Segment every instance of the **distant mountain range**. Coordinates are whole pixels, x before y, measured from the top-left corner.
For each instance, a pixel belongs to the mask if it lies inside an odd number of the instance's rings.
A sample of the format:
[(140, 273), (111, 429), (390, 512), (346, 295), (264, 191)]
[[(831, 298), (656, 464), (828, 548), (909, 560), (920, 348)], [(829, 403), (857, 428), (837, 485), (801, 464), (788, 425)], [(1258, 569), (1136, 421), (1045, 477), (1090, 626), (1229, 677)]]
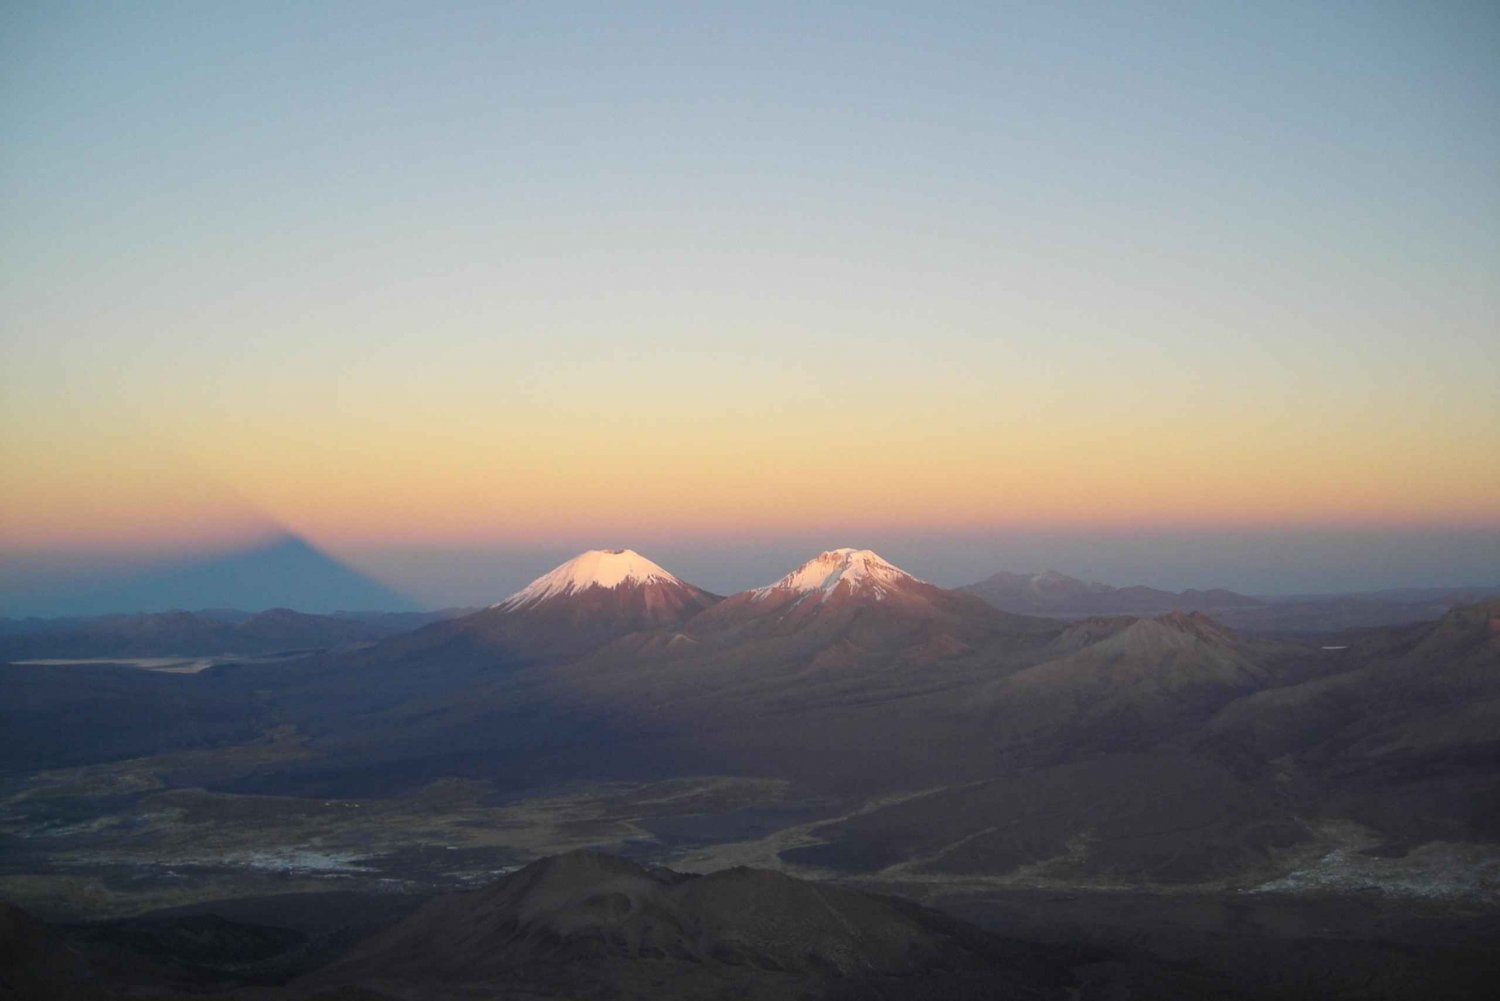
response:
[[(974, 602), (1014, 615), (1076, 619), (1103, 616), (1158, 616), (1173, 612), (1207, 613), (1224, 624), (1257, 635), (1324, 633), (1437, 619), (1450, 607), (1500, 593), (1500, 588), (1400, 589), (1347, 595), (1249, 596), (1222, 589), (1169, 591), (1144, 586), (1114, 587), (1057, 573), (1001, 573), (950, 592), (919, 580), (868, 551), (849, 548), (826, 551), (772, 584), (724, 598), (697, 588), (632, 550), (593, 550), (579, 555), (489, 608), (311, 614), (278, 607), (260, 613), (221, 608), (50, 618), (0, 618), (0, 660), (273, 654), (364, 645), (440, 623), (382, 650), (382, 655), (404, 656), (430, 649), (509, 650), (517, 655), (557, 657), (594, 651), (623, 636), (670, 628), (681, 630), (649, 640), (680, 651), (686, 645), (713, 647), (829, 621), (876, 602), (881, 610), (857, 626), (861, 634), (908, 632), (933, 658), (974, 651), (998, 621)], [(163, 596), (212, 576), (220, 584), (191, 592), (193, 596), (282, 593), (290, 578), (300, 587), (326, 588), (343, 601), (401, 601), (301, 541), (291, 538), (266, 546), (137, 578), (136, 584)], [(826, 657), (865, 657), (870, 648), (851, 637)], [(1015, 632), (1019, 623), (1010, 620), (1000, 633)]]
[(1158, 615), (1174, 611), (1209, 613), (1235, 629), (1268, 634), (1334, 632), (1440, 618), (1453, 605), (1477, 602), (1500, 595), (1500, 587), (1474, 587), (1390, 589), (1370, 592), (1273, 596), (1250, 596), (1223, 589), (1168, 591), (1139, 585), (1118, 587), (1083, 580), (1053, 571), (1034, 573), (1000, 573), (957, 590), (977, 595), (999, 609), (1018, 613), (1074, 618), (1102, 615)]
[(997, 573), (982, 581), (958, 589), (979, 596), (996, 607), (1009, 611), (1028, 614), (1094, 615), (1099, 614), (1159, 614), (1172, 611), (1215, 611), (1220, 609), (1257, 607), (1263, 604), (1261, 600), (1223, 589), (1171, 592), (1144, 586), (1113, 587), (1102, 583), (1088, 582), (1053, 571), (1030, 574)]
[[(378, 635), (390, 633), (403, 621), (410, 629), (453, 614), (421, 612), (413, 601), (294, 535), (283, 536), (239, 550), (165, 563), (128, 572), (76, 574), (72, 580), (52, 584), (11, 572), (0, 587), (0, 634), (83, 628), (78, 620), (194, 610), (206, 618), (232, 623), (275, 607), (349, 619), (380, 615)], [(1267, 634), (1326, 632), (1437, 618), (1450, 606), (1500, 594), (1500, 587), (1410, 588), (1346, 594), (1248, 595), (1222, 589), (1171, 591), (1140, 585), (1116, 587), (1048, 571), (1036, 573), (997, 573), (980, 582), (956, 588), (1006, 612), (1076, 619), (1096, 615), (1158, 615), (1173, 611), (1203, 611), (1238, 629)], [(685, 583), (656, 564), (628, 550), (590, 552), (629, 556), (601, 573), (635, 573), (642, 582), (653, 574), (660, 586), (647, 601), (638, 624), (666, 621), (667, 605), (685, 601), (677, 611), (714, 605), (719, 597)], [(600, 559), (586, 552), (510, 599), (511, 606), (557, 596), (591, 575), (581, 563)], [(598, 629), (598, 609), (574, 623), (585, 631)], [(137, 649), (145, 657), (159, 649), (144, 641)], [(199, 651), (214, 643), (208, 638), (190, 647)], [(830, 550), (832, 554), (868, 552), (859, 550)], [(854, 576), (878, 571), (860, 567)], [(767, 586), (745, 594), (768, 592)]]

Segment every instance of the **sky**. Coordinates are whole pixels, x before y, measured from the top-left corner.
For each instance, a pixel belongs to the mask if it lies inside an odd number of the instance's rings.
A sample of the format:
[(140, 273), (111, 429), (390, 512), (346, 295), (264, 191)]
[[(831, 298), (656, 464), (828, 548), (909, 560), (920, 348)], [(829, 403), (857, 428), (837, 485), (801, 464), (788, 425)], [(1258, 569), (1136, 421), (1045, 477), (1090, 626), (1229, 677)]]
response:
[(180, 557), (290, 532), (430, 602), (480, 601), (589, 545), (679, 554), (723, 587), (766, 583), (769, 556), (877, 542), (940, 583), (1047, 566), (1121, 583), (1300, 591), (1500, 580), (1500, 7), (1479, 3), (738, 4), (8, 3), (0, 9), (0, 563), (42, 569)]

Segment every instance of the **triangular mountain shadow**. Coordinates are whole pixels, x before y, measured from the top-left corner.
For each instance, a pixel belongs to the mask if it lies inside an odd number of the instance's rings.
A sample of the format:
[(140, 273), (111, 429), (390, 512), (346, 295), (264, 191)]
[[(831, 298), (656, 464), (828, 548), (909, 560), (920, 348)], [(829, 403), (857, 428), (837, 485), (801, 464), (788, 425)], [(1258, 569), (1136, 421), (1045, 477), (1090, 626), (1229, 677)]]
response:
[(106, 578), (92, 577), (63, 585), (29, 602), (50, 615), (91, 615), (124, 612), (156, 612), (177, 609), (231, 608), (255, 611), (282, 606), (313, 614), (340, 611), (414, 611), (419, 607), (413, 599), (351, 567), (296, 535), (285, 534), (242, 548), (156, 564), (146, 568)]

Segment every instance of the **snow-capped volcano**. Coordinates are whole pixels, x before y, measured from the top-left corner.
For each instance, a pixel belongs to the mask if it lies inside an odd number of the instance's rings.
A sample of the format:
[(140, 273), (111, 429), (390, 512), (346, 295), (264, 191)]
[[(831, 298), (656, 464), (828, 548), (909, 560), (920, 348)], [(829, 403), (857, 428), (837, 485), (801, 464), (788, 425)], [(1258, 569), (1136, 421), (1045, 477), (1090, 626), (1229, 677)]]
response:
[(1030, 622), (997, 611), (978, 598), (945, 590), (911, 575), (868, 549), (838, 548), (818, 554), (769, 586), (737, 593), (720, 602), (684, 627), (688, 636), (714, 651), (753, 640), (756, 658), (771, 659), (782, 654), (797, 663), (809, 663), (809, 657), (826, 667), (837, 661), (897, 656), (909, 661), (932, 661), (960, 655), (981, 647), (1000, 634), (1010, 635), (1032, 628)]
[(817, 594), (825, 601), (837, 592), (863, 592), (880, 599), (894, 590), (923, 582), (888, 562), (872, 551), (865, 549), (841, 548), (821, 553), (771, 585), (752, 592), (758, 600), (779, 593)]
[(510, 597), (472, 616), (454, 621), (446, 632), (478, 641), (490, 649), (506, 648), (525, 655), (569, 656), (597, 648), (631, 633), (679, 626), (719, 601), (719, 597), (687, 583), (649, 559), (629, 549), (585, 551), (543, 575)]
[(507, 610), (520, 610), (552, 598), (577, 594), (592, 588), (614, 589), (622, 586), (659, 584), (697, 590), (645, 557), (629, 549), (588, 550), (534, 580), (524, 588), (492, 607)]
[(388, 656), (430, 657), (436, 648), (452, 659), (468, 656), (476, 662), (561, 660), (581, 656), (634, 633), (677, 628), (720, 601), (720, 597), (689, 584), (640, 554), (628, 549), (586, 551), (537, 578), (512, 596), (481, 611), (399, 637), (383, 645)]

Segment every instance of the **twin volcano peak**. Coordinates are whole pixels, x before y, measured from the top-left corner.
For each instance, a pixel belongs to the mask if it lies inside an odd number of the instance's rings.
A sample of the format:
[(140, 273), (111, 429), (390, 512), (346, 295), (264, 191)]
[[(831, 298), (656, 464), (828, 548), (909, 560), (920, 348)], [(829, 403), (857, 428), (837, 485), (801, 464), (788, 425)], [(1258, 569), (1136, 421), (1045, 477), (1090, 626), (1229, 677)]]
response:
[(795, 593), (807, 596), (818, 594), (823, 601), (836, 593), (865, 593), (880, 598), (891, 592), (922, 582), (867, 549), (841, 548), (823, 552), (771, 585), (752, 592), (757, 599), (777, 594)]
[[(599, 589), (607, 590), (658, 587), (699, 592), (693, 587), (649, 559), (630, 549), (588, 550), (539, 577), (519, 591), (492, 607), (501, 611), (517, 611)], [(771, 585), (749, 592), (754, 601), (774, 595), (795, 597), (798, 601), (817, 594), (823, 601), (836, 594), (859, 594), (880, 599), (891, 593), (924, 583), (867, 549), (841, 548), (821, 553)]]
[(594, 588), (609, 589), (632, 586), (662, 585), (684, 588), (691, 587), (652, 561), (630, 549), (588, 550), (560, 565), (493, 607), (510, 611), (523, 609), (554, 598), (571, 596)]

